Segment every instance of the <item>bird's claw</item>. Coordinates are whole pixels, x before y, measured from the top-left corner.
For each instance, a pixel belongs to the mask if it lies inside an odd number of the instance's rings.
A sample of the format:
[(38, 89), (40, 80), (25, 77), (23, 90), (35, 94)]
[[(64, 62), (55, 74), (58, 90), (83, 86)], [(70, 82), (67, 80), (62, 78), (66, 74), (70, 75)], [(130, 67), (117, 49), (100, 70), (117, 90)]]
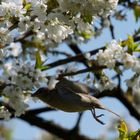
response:
[(106, 124), (99, 119), (97, 119), (101, 117), (105, 115), (103, 114), (99, 114), (101, 115), (96, 116), (95, 109), (94, 109), (90, 111), (92, 112), (92, 114), (96, 121), (97, 121), (101, 124), (103, 125)]
[(105, 123), (98, 119), (97, 115), (96, 117), (94, 117), (96, 121), (98, 121), (100, 124), (105, 125)]
[(103, 116), (105, 115), (103, 114), (101, 114), (95, 117), (99, 118)]

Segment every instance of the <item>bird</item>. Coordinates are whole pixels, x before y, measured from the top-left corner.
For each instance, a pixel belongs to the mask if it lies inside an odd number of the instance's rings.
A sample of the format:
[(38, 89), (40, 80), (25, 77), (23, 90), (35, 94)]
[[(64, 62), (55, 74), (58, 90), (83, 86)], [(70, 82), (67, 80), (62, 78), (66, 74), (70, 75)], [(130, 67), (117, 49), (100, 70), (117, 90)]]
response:
[(106, 110), (112, 113), (118, 117), (121, 118), (120, 115), (119, 115), (106, 107), (96, 98), (90, 95), (89, 92), (89, 88), (84, 84), (66, 79), (67, 78), (63, 78), (59, 80), (60, 81), (56, 84), (55, 88), (50, 90), (46, 87), (42, 87), (37, 90), (32, 96), (32, 97), (36, 97), (38, 98), (52, 107), (66, 112), (82, 112), (86, 110), (90, 110), (92, 114), (96, 121), (103, 125), (106, 124), (99, 119), (99, 118), (103, 116), (104, 116), (104, 114), (96, 115), (95, 108)]

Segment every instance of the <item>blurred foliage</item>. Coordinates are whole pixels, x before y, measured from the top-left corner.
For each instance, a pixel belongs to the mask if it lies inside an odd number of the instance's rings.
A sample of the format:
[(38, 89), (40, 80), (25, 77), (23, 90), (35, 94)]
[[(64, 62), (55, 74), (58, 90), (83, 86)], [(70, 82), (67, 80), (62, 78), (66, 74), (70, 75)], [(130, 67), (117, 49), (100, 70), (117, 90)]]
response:
[(134, 8), (134, 14), (136, 21), (137, 23), (140, 17), (140, 5), (136, 5)]
[(41, 135), (40, 140), (63, 140), (58, 137), (52, 134), (43, 132)]
[(12, 140), (12, 130), (4, 125), (5, 124), (0, 124), (0, 140)]
[(132, 53), (132, 52), (136, 51), (134, 52), (140, 52), (140, 47), (139, 49), (140, 43), (140, 42), (136, 43), (135, 44), (133, 36), (129, 35), (128, 34), (128, 38), (125, 40), (121, 42), (121, 44), (123, 47), (126, 46), (128, 47), (128, 52)]
[[(126, 122), (122, 120), (123, 121), (120, 121), (118, 126), (116, 130), (114, 131), (118, 131), (118, 136), (115, 138), (116, 137), (112, 138), (108, 138), (104, 135), (97, 139), (95, 140), (140, 140), (140, 129), (136, 131), (135, 131), (130, 130), (129, 132), (129, 126), (130, 125), (126, 124)], [(39, 140), (63, 140), (58, 137), (52, 134), (48, 133), (42, 132), (40, 137)], [(112, 125), (116, 124), (117, 123), (119, 122), (116, 120), (114, 120), (118, 122), (114, 122)], [(111, 131), (111, 129), (108, 130)]]
[(140, 129), (136, 131), (132, 131), (128, 132), (128, 129), (126, 123), (123, 121), (122, 120), (118, 126), (119, 138), (116, 140), (140, 140)]

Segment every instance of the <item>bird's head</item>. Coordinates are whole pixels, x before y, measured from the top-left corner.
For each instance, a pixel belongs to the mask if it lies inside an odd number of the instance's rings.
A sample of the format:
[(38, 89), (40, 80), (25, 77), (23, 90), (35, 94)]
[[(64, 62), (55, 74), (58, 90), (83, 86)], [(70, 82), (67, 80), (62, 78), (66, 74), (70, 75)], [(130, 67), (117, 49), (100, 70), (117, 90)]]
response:
[(49, 91), (49, 89), (45, 87), (41, 87), (43, 88), (39, 88), (33, 95), (32, 93), (32, 97), (39, 97), (37, 98), (44, 96), (42, 95), (46, 95)]

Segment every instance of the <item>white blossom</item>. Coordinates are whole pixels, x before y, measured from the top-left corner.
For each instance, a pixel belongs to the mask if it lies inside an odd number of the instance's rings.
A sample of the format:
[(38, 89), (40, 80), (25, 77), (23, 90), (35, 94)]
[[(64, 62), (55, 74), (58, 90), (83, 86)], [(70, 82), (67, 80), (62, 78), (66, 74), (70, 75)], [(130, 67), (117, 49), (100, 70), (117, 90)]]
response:
[(105, 65), (109, 68), (114, 68), (116, 62), (113, 57), (114, 57), (112, 53), (112, 51), (108, 50), (102, 51), (104, 50), (99, 50), (98, 54), (96, 55), (98, 63), (100, 64), (98, 65)]
[(89, 53), (85, 53), (84, 56), (87, 60), (91, 60), (91, 54)]
[(25, 98), (28, 95), (23, 93), (28, 93), (28, 91), (32, 91), (34, 88), (38, 88), (42, 85), (46, 86), (47, 84), (47, 80), (44, 73), (42, 73), (39, 69), (35, 69), (33, 64), (22, 62), (21, 60), (17, 60), (17, 62), (13, 61), (15, 62), (12, 61), (8, 63), (4, 64), (2, 73), (0, 78), (1, 80), (1, 82), (5, 83), (7, 86), (3, 89), (2, 94), (2, 96), (5, 98), (2, 98), (4, 102), (7, 102), (9, 106), (15, 110), (15, 115), (18, 116), (24, 113), (26, 110), (28, 106), (28, 105), (25, 100)]
[(22, 49), (20, 45), (21, 44), (19, 44), (12, 42), (12, 44), (11, 42), (7, 48), (5, 48), (5, 49), (7, 57), (9, 56), (13, 56), (16, 57), (20, 55), (22, 51)]
[(135, 63), (133, 67), (132, 68), (133, 71), (139, 74), (140, 74), (140, 59), (135, 59)]
[(109, 68), (111, 68), (111, 69), (115, 67), (117, 63), (118, 62), (123, 63), (121, 64), (125, 67), (124, 68), (128, 69), (132, 69), (134, 72), (139, 73), (140, 73), (140, 60), (135, 56), (131, 54), (127, 53), (127, 51), (117, 43), (118, 42), (114, 40), (110, 42), (105, 50), (99, 50), (99, 51), (96, 55), (97, 61), (99, 65), (105, 65)]
[(19, 19), (18, 26), (19, 28), (18, 29), (21, 33), (26, 31), (30, 28), (32, 24), (31, 19), (29, 16), (21, 16)]
[[(80, 40), (82, 38), (84, 42), (84, 36), (81, 34), (93, 35), (93, 26), (92, 26), (94, 19), (98, 16), (106, 17), (117, 6), (118, 0), (110, 0), (106, 1), (100, 0), (57, 0), (59, 6), (49, 9), (48, 0), (28, 0), (25, 2), (29, 3), (29, 7), (24, 6), (22, 1), (14, 0), (5, 0), (0, 3), (0, 18), (2, 19), (0, 23), (0, 45), (3, 47), (0, 50), (0, 57), (2, 64), (0, 71), (1, 75), (0, 77), (0, 81), (6, 85), (1, 93), (1, 100), (6, 103), (16, 111), (14, 115), (19, 116), (25, 112), (28, 106), (25, 99), (29, 97), (29, 92), (41, 86), (47, 86), (48, 83), (48, 88), (54, 88), (56, 81), (55, 77), (50, 80), (49, 83), (45, 73), (43, 73), (40, 69), (36, 69), (34, 65), (36, 60), (31, 59), (31, 55), (37, 51), (37, 48), (32, 48), (28, 47), (24, 50), (32, 53), (24, 57), (22, 47), (25, 47), (32, 38), (36, 41), (40, 40), (43, 45), (45, 44), (48, 47), (53, 47), (64, 40), (66, 40), (71, 34), (75, 33), (76, 37)], [(104, 65), (110, 68), (114, 68), (117, 60), (118, 61), (121, 59), (124, 53), (118, 43), (114, 41), (109, 44), (107, 49), (98, 53), (97, 58), (99, 64)], [(13, 42), (17, 39), (13, 37), (13, 31), (16, 35), (15, 36), (20, 37), (29, 30), (30, 28), (34, 33), (32, 37), (27, 38), (27, 44), (22, 44), (25, 46), (19, 46), (21, 45)], [(104, 82), (99, 82), (101, 90), (109, 89), (110, 91), (115, 85), (108, 79)], [(11, 113), (4, 107), (0, 107), (0, 118), (4, 118), (6, 119), (10, 118)], [(136, 65), (140, 62), (136, 59), (133, 66), (133, 71), (139, 73), (139, 67)], [(68, 66), (65, 72), (72, 72), (76, 70), (74, 66)], [(89, 15), (92, 23), (84, 21), (83, 17)], [(91, 59), (89, 54), (85, 54), (85, 57), (89, 60)], [(31, 60), (30, 64), (27, 62)], [(126, 61), (123, 62), (126, 64)]]
[(37, 1), (35, 2), (31, 1), (32, 5), (31, 17), (32, 16), (37, 16), (40, 21), (45, 21), (47, 17), (46, 16), (47, 5), (44, 5), (46, 4), (41, 1)]
[(128, 69), (133, 67), (135, 63), (136, 59), (136, 57), (131, 55), (127, 53), (125, 53), (123, 57), (123, 61), (124, 67)]
[(20, 17), (21, 15), (26, 13), (26, 11), (27, 10), (23, 9), (22, 3), (20, 4), (18, 4), (14, 2), (2, 2), (0, 6), (0, 14), (1, 16), (5, 16), (9, 18), (10, 18), (10, 16)]
[(95, 85), (97, 89), (101, 92), (105, 90), (113, 90), (117, 85), (105, 75), (104, 74), (98, 82), (97, 81)]
[(54, 19), (56, 20), (52, 20), (51, 22), (47, 27), (48, 38), (49, 38), (57, 42), (61, 42), (62, 40), (68, 37), (68, 35), (72, 33), (73, 32), (71, 28), (65, 25), (64, 26), (62, 22), (61, 24), (58, 20), (59, 19)]
[(56, 77), (52, 76), (49, 81), (48, 85), (48, 89), (53, 90), (51, 89), (55, 88), (55, 86), (58, 81), (57, 79), (56, 81)]
[(8, 29), (6, 28), (1, 27), (0, 30), (0, 44), (4, 46), (5, 45), (11, 43), (13, 40), (13, 36), (9, 34), (11, 33), (8, 33)]
[(132, 91), (134, 103), (136, 106), (140, 106), (140, 101), (139, 103), (140, 99), (139, 96), (140, 98), (140, 76), (137, 74), (134, 75), (134, 76), (127, 80), (126, 81), (127, 86), (132, 89)]
[(98, 0), (94, 1), (96, 0), (81, 0), (83, 1), (79, 0), (74, 1), (72, 0), (58, 0), (60, 7), (60, 9), (64, 12), (68, 11), (72, 11), (72, 13), (75, 13), (73, 14), (80, 12), (81, 14), (90, 13), (94, 16), (99, 15), (103, 15), (105, 16), (109, 14), (112, 10), (114, 10), (118, 2), (118, 0), (107, 0), (109, 1)]
[(0, 109), (0, 118), (4, 118), (5, 120), (9, 120), (11, 115), (11, 114), (8, 110), (8, 108), (7, 110), (5, 106), (1, 106)]
[(15, 98), (13, 97), (9, 99), (9, 104), (14, 110), (15, 108), (16, 113), (15, 111), (15, 116), (19, 116), (25, 112), (28, 106), (29, 105), (25, 103), (22, 98), (19, 97)]
[(114, 68), (117, 61), (121, 61), (122, 59), (123, 54), (124, 56), (124, 51), (122, 47), (114, 40), (112, 40), (108, 45), (106, 49), (103, 51), (104, 50), (99, 50), (99, 51), (96, 55), (98, 63), (100, 64), (98, 65), (105, 65), (109, 68)]

